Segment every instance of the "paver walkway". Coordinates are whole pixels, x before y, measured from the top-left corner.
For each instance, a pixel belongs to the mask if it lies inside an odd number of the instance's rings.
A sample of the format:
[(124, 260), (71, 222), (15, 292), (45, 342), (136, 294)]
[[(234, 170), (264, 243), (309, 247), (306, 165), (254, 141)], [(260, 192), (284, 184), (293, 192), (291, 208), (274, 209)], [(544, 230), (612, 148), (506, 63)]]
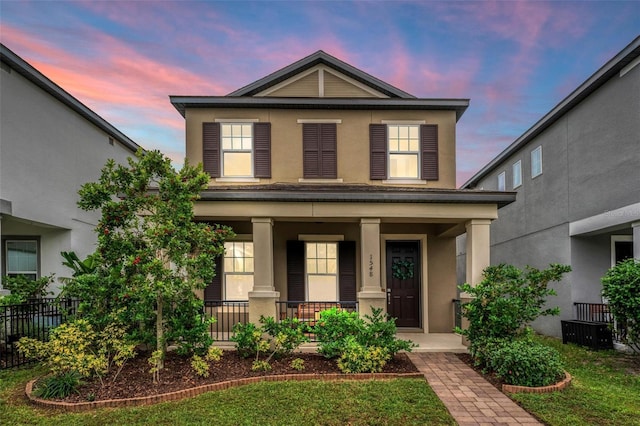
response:
[(425, 377), (431, 387), (447, 408), (458, 424), (463, 425), (499, 425), (540, 424), (536, 419), (488, 382), (484, 378), (463, 362), (453, 353), (424, 352), (420, 353), (408, 353), (409, 358)]

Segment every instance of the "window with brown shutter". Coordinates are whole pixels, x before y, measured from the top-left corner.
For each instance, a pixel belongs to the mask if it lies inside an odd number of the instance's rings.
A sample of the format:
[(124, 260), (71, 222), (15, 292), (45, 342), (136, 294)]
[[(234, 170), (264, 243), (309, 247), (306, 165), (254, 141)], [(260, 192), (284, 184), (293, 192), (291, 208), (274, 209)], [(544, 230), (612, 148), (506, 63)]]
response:
[(254, 123), (254, 177), (259, 178), (271, 178), (271, 123)]
[(438, 125), (427, 124), (429, 125), (420, 125), (420, 131), (421, 153), (422, 157), (421, 162), (421, 178), (425, 180), (439, 180), (438, 147)]
[(303, 177), (309, 179), (319, 178), (330, 179), (337, 179), (337, 129), (335, 123), (304, 123), (302, 128), (303, 134)]
[(370, 124), (370, 180), (383, 180), (387, 178), (387, 124)]

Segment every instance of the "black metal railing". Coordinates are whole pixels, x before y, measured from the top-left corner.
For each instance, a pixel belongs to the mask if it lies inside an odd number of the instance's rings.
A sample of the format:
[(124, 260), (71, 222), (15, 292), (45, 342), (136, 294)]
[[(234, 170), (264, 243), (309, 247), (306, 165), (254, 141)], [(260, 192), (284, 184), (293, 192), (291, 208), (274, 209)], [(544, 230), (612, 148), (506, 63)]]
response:
[(79, 300), (68, 299), (44, 298), (42, 299), (33, 299), (21, 304), (17, 304), (0, 306), (0, 369), (15, 367), (33, 362), (25, 358), (17, 349), (16, 343), (23, 337), (28, 337), (44, 341), (48, 340), (50, 330), (67, 321), (77, 311)]
[[(336, 308), (350, 312), (358, 311), (358, 302), (354, 301), (276, 301), (276, 315), (279, 320), (291, 319), (295, 318), (305, 323), (311, 327), (315, 325), (320, 316), (320, 312), (333, 308)], [(307, 335), (311, 341), (316, 341), (313, 333), (309, 332)]]
[(239, 323), (246, 324), (248, 321), (248, 300), (237, 301), (215, 300), (205, 300), (204, 303), (205, 314), (207, 318), (212, 317), (216, 319), (215, 323), (211, 324), (210, 329), (211, 336), (217, 341), (229, 341), (233, 333), (233, 327)]
[(461, 328), (462, 326), (462, 315), (461, 300), (459, 299), (452, 299), (454, 320), (454, 327)]
[(600, 303), (592, 303), (574, 302), (575, 318), (580, 321), (607, 323), (611, 330), (614, 343), (615, 342), (621, 342), (626, 333), (626, 327), (616, 322), (612, 314), (608, 304)]

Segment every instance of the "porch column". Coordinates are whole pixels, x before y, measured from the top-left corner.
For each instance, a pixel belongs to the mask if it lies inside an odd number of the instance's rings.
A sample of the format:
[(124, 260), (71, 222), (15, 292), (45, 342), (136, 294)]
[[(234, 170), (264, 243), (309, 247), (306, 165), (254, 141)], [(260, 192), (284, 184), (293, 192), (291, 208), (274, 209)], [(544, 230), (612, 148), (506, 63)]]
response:
[[(482, 273), (485, 268), (490, 265), (490, 228), (491, 220), (483, 219), (472, 219), (466, 223), (466, 282), (474, 286), (482, 281)], [(467, 293), (461, 293), (460, 296), (461, 303), (465, 303), (471, 301), (471, 296)], [(464, 330), (468, 327), (468, 321), (463, 316), (461, 325)], [(465, 346), (469, 344), (467, 339), (463, 338), (462, 342)]]
[(386, 313), (386, 297), (384, 290), (381, 286), (381, 273), (382, 269), (380, 247), (380, 219), (361, 219), (360, 223), (361, 245), (361, 290), (358, 294), (359, 310), (362, 314), (372, 314), (371, 307), (382, 308)]
[(632, 223), (633, 235), (633, 248), (634, 258), (638, 260), (640, 260), (640, 221)]
[(274, 283), (273, 260), (273, 220), (270, 218), (252, 218), (253, 230), (254, 262), (254, 281), (253, 290), (248, 294), (249, 302), (249, 321), (253, 323), (257, 324), (261, 315), (275, 318), (276, 314), (276, 308), (275, 303), (279, 298), (279, 292), (275, 291)]

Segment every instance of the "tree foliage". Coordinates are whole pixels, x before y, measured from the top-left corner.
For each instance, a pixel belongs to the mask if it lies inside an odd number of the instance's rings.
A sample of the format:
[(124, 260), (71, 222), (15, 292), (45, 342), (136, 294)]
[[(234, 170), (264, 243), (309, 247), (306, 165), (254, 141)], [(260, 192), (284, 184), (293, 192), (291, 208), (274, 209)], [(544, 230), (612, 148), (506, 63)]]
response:
[(622, 341), (636, 352), (640, 352), (640, 261), (633, 259), (627, 259), (608, 270), (608, 271), (602, 279), (603, 287), (603, 296), (607, 299), (611, 311), (619, 326), (623, 326), (625, 330), (622, 334)]
[(231, 228), (194, 222), (193, 204), (199, 197), (200, 191), (206, 188), (209, 178), (200, 167), (193, 167), (186, 163), (178, 173), (173, 169), (168, 158), (157, 151), (139, 151), (134, 159), (129, 159), (128, 166), (118, 165), (111, 159), (107, 162), (98, 181), (84, 184), (79, 191), (79, 207), (87, 211), (100, 210), (102, 215), (96, 230), (98, 237), (97, 249), (92, 258), (98, 266), (77, 275), (65, 285), (65, 292), (82, 300), (80, 312), (101, 330), (106, 325), (104, 318), (115, 312), (120, 322), (130, 325), (128, 333), (135, 341), (155, 345), (162, 355), (158, 357), (160, 370), (168, 339), (193, 350), (206, 350), (211, 343), (206, 324), (202, 317), (202, 302), (195, 296), (194, 291), (205, 287), (215, 275), (214, 258), (224, 253), (224, 240), (233, 235)]

